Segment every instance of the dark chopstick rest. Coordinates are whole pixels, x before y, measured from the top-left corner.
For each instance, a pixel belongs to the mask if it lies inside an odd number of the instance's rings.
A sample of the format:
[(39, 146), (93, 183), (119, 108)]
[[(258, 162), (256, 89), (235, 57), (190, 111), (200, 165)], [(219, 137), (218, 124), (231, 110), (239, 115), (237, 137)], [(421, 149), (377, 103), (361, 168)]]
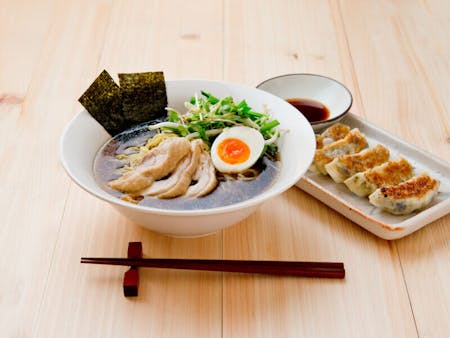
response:
[[(131, 266), (129, 270), (124, 273), (123, 284), (123, 291), (125, 297), (134, 297), (138, 296), (139, 278), (139, 271), (137, 266)], [(142, 242), (129, 242), (128, 246), (127, 257), (133, 259), (139, 259), (143, 257)]]

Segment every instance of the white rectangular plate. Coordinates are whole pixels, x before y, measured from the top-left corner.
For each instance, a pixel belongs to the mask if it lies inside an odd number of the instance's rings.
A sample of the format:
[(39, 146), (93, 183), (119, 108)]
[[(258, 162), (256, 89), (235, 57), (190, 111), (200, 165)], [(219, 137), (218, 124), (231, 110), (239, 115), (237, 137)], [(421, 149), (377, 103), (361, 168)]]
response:
[(440, 181), (439, 193), (425, 209), (401, 216), (392, 215), (373, 206), (369, 203), (368, 198), (359, 197), (350, 192), (344, 184), (337, 184), (330, 177), (308, 171), (301, 180), (297, 182), (297, 186), (367, 230), (384, 239), (391, 240), (406, 236), (450, 212), (450, 165), (432, 154), (425, 152), (352, 114), (348, 114), (341, 122), (346, 124), (353, 128), (358, 128), (366, 135), (368, 142), (371, 147), (379, 143), (384, 145), (391, 151), (391, 160), (403, 155), (414, 167), (414, 174), (419, 174), (426, 171), (433, 177)]

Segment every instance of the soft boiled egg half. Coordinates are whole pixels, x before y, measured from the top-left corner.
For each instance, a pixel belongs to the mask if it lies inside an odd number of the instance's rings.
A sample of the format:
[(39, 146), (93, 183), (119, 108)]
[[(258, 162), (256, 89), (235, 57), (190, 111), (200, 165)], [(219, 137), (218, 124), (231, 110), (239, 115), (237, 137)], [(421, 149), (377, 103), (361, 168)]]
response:
[(265, 142), (263, 136), (258, 130), (244, 126), (237, 126), (235, 127), (227, 128), (215, 139), (211, 147), (211, 156), (213, 164), (218, 171), (225, 173), (239, 173), (253, 166), (260, 156), (263, 150)]

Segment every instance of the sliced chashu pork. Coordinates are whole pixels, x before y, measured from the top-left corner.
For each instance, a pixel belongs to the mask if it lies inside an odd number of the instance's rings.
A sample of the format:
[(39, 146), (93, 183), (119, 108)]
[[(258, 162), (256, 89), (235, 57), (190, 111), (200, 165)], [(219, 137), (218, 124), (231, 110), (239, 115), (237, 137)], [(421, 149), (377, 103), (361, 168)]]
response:
[(124, 174), (119, 178), (107, 184), (113, 189), (128, 193), (133, 193), (149, 187), (154, 181), (166, 176), (174, 171), (181, 159), (182, 159), (190, 152), (190, 143), (187, 139), (178, 137), (165, 140), (159, 145), (148, 152), (141, 163), (135, 169)]
[(176, 170), (177, 179), (176, 184), (166, 191), (158, 195), (159, 198), (171, 198), (183, 195), (185, 194), (191, 183), (193, 175), (198, 167), (200, 154), (203, 147), (203, 140), (196, 140), (191, 142), (191, 151), (189, 164), (181, 171)]
[(192, 178), (193, 180), (198, 181), (189, 187), (186, 193), (186, 196), (193, 197), (199, 197), (204, 196), (211, 192), (217, 185), (218, 181), (217, 180), (214, 166), (213, 166), (210, 154), (203, 148), (200, 154), (199, 163), (195, 172)]
[(190, 151), (180, 162), (175, 170), (168, 178), (154, 182), (151, 186), (139, 193), (139, 195), (146, 195), (157, 196), (161, 198), (173, 198), (184, 194), (190, 185), (193, 175), (197, 168), (201, 151), (203, 147), (203, 141), (199, 140), (195, 140), (191, 142)]

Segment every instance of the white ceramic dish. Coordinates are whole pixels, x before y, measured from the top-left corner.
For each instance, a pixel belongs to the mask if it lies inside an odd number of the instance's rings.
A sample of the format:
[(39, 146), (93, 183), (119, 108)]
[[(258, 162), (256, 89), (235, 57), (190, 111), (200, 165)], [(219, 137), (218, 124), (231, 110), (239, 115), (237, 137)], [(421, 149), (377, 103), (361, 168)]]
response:
[(425, 152), (352, 114), (348, 114), (341, 122), (353, 127), (359, 128), (366, 136), (370, 146), (380, 143), (386, 146), (391, 151), (391, 158), (402, 155), (413, 165), (416, 175), (425, 171), (440, 181), (439, 193), (428, 207), (423, 210), (415, 212), (409, 215), (397, 216), (384, 212), (371, 205), (366, 198), (359, 197), (351, 193), (344, 184), (337, 184), (329, 177), (308, 171), (296, 185), (367, 230), (384, 239), (391, 240), (406, 236), (450, 212), (450, 165), (429, 153)]
[(320, 102), (326, 106), (330, 111), (330, 115), (326, 120), (322, 121), (310, 122), (315, 131), (319, 131), (342, 119), (347, 113), (351, 107), (352, 103), (352, 96), (349, 90), (341, 83), (331, 78), (325, 76), (314, 74), (286, 74), (266, 80), (256, 87), (285, 99), (294, 98), (303, 98), (312, 99)]
[(61, 138), (60, 155), (62, 163), (70, 177), (82, 188), (93, 195), (109, 203), (134, 222), (147, 228), (164, 234), (181, 237), (201, 236), (209, 234), (236, 223), (248, 216), (260, 205), (264, 202), (293, 186), (306, 171), (312, 160), (315, 149), (315, 140), (313, 131), (307, 120), (292, 106), (278, 97), (258, 89), (238, 84), (214, 81), (181, 80), (166, 82), (169, 106), (184, 112), (184, 102), (190, 98), (194, 93), (203, 90), (210, 92), (219, 97), (231, 96), (238, 101), (245, 99), (250, 106), (257, 111), (261, 111), (264, 105), (267, 106), (272, 116), (280, 121), (280, 128), (290, 130), (280, 138), (279, 143), (281, 162), (280, 174), (275, 183), (262, 193), (251, 199), (227, 206), (201, 210), (169, 210), (146, 207), (122, 201), (102, 190), (96, 182), (93, 173), (93, 162), (98, 150), (110, 137), (100, 125), (85, 111), (80, 112), (67, 126)]

